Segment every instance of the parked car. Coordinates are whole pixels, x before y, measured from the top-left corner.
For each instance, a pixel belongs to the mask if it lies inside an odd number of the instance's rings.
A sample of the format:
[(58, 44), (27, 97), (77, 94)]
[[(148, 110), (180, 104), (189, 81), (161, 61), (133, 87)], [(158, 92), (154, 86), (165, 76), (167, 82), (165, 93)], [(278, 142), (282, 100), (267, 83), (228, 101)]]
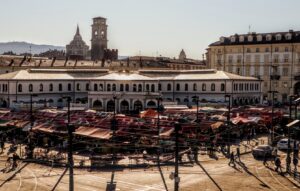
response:
[(252, 156), (253, 154), (254, 158), (258, 158), (266, 156), (269, 157), (273, 156), (272, 155), (273, 147), (272, 147), (268, 145), (258, 145), (260, 146), (256, 146), (252, 151)]
[[(281, 150), (287, 150), (288, 148), (288, 138), (283, 138), (285, 139), (281, 139), (279, 142), (278, 140), (277, 147), (280, 151)], [(290, 139), (290, 148), (293, 149), (294, 147), (294, 140), (292, 139)], [(296, 148), (298, 151), (299, 143), (297, 140), (296, 144)]]

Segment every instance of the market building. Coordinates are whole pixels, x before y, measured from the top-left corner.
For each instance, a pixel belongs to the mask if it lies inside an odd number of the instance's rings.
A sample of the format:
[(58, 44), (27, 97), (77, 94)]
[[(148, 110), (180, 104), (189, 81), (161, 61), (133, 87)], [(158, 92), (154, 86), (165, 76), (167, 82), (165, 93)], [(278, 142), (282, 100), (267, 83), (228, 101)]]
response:
[(207, 54), (208, 68), (222, 70), (244, 76), (249, 76), (256, 77), (263, 80), (263, 100), (271, 100), (271, 94), (267, 92), (278, 91), (275, 97), (278, 101), (287, 102), (288, 100), (288, 96), (292, 94), (299, 94), (300, 92), (300, 46), (300, 31), (295, 31), (291, 30), (286, 32), (260, 33), (237, 34), (227, 37), (220, 37), (219, 41), (210, 44), (208, 50)]
[(82, 105), (87, 108), (92, 108), (107, 111), (112, 111), (116, 107), (118, 112), (127, 112), (131, 111), (157, 107), (157, 98), (161, 96), (163, 101), (174, 102), (178, 104), (190, 105), (194, 105), (193, 96), (199, 96), (199, 100), (204, 102), (225, 103), (225, 95), (231, 95), (231, 103), (236, 105), (260, 103), (262, 89), (261, 84), (261, 80), (253, 77), (245, 77), (223, 71), (211, 70), (139, 70), (133, 71), (125, 70), (91, 69), (26, 69), (0, 75), (0, 100), (2, 107), (8, 107), (12, 108), (22, 105), (29, 105), (31, 96), (35, 103), (37, 102), (48, 106), (61, 107), (65, 106), (66, 102), (61, 98), (64, 96), (70, 96), (74, 102)]

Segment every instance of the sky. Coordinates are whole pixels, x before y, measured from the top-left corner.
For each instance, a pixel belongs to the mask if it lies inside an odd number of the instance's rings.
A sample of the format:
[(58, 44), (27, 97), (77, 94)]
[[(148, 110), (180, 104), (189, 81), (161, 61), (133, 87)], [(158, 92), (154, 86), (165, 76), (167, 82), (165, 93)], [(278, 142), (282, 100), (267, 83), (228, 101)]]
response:
[(218, 41), (219, 37), (248, 33), (250, 28), (250, 32), (273, 32), (293, 30), (300, 30), (300, 21), (299, 0), (25, 0), (0, 0), (0, 42), (19, 41), (24, 41), (39, 44), (47, 44), (64, 46), (72, 40), (78, 23), (81, 34), (85, 42), (90, 46), (92, 18), (99, 16), (107, 18), (109, 47), (119, 49), (119, 56), (132, 56), (137, 55), (178, 57), (180, 50), (184, 49), (188, 58), (201, 59), (209, 44)]

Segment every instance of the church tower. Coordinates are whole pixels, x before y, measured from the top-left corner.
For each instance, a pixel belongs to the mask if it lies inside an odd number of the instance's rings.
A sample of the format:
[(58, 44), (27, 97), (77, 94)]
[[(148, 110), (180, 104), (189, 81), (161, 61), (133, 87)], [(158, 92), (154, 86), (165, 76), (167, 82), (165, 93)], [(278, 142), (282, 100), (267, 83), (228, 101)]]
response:
[(94, 60), (102, 60), (104, 57), (105, 52), (107, 48), (107, 31), (106, 18), (100, 17), (95, 17), (97, 18), (93, 18), (92, 30), (91, 49), (91, 59)]

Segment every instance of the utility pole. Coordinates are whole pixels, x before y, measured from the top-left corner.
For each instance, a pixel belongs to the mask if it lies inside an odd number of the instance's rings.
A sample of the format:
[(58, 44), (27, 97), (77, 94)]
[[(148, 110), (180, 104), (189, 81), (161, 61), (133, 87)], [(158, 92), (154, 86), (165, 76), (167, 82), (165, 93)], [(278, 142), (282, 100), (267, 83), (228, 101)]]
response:
[(175, 166), (174, 183), (174, 191), (179, 191), (179, 184), (180, 180), (179, 175), (179, 162), (178, 164), (179, 158), (179, 131), (181, 131), (181, 124), (177, 122), (175, 125)]
[(28, 135), (28, 146), (29, 152), (27, 156), (30, 159), (32, 159), (33, 155), (33, 150), (34, 150), (32, 141), (31, 136), (32, 129), (34, 124), (33, 108), (32, 103), (33, 105), (33, 99), (31, 98), (39, 96), (36, 94), (30, 94), (30, 127)]

